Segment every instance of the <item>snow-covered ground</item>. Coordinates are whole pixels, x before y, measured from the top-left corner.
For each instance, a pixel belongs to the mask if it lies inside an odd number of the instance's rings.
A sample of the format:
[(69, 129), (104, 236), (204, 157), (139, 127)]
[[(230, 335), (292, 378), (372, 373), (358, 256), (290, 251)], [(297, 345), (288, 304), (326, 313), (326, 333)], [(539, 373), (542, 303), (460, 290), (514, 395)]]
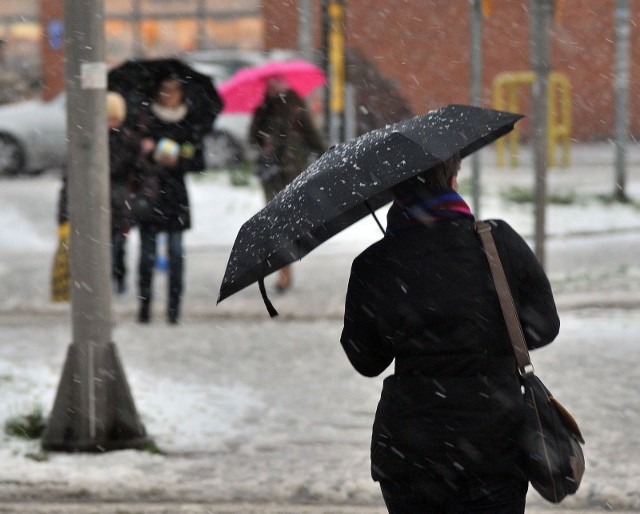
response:
[[(351, 369), (338, 344), (341, 325), (339, 313), (350, 260), (369, 243), (381, 237), (376, 223), (367, 218), (333, 239), (295, 266), (296, 287), (285, 296), (272, 298), (284, 315), (278, 320), (268, 320), (255, 287), (239, 293), (216, 308), (215, 299), (230, 247), (240, 225), (263, 205), (258, 186), (231, 188), (226, 175), (194, 176), (190, 183), (195, 225), (186, 237), (188, 282), (184, 324), (170, 328), (158, 319), (147, 327), (134, 323), (135, 299), (133, 292), (114, 299), (114, 339), (121, 355), (140, 418), (164, 455), (129, 450), (102, 454), (42, 454), (36, 443), (0, 435), (0, 500), (99, 499), (114, 501), (228, 501), (353, 504), (381, 507), (379, 491), (368, 475), (368, 448), (371, 423), (382, 379), (364, 379)], [(540, 377), (577, 418), (586, 437), (587, 472), (580, 493), (566, 501), (565, 507), (640, 511), (640, 345), (640, 318), (634, 309), (607, 308), (561, 311), (562, 329), (557, 342), (531, 355)], [(0, 279), (4, 287), (0, 305), (0, 423), (40, 407), (47, 413), (51, 409), (70, 338), (68, 306), (48, 303), (48, 275), (55, 242), (55, 204), (58, 182), (55, 174), (27, 180), (5, 180), (0, 185)], [(582, 195), (579, 203), (548, 208), (548, 231), (554, 239), (590, 232), (640, 232), (639, 210), (630, 205), (607, 205)], [(505, 202), (498, 193), (508, 185), (531, 185), (530, 169), (495, 170), (488, 154), (481, 216), (503, 218), (528, 237), (534, 232), (531, 208)], [(602, 193), (612, 168), (606, 164), (605, 150), (585, 148), (583, 159), (567, 170), (552, 170), (549, 184), (554, 190)], [(634, 160), (628, 194), (640, 199), (638, 167)], [(638, 264), (616, 278), (627, 286), (638, 283)], [(530, 510), (542, 509), (545, 503), (534, 493), (530, 493)], [(592, 293), (600, 286), (587, 277), (581, 287)], [(131, 234), (130, 249), (136, 248), (136, 233)]]

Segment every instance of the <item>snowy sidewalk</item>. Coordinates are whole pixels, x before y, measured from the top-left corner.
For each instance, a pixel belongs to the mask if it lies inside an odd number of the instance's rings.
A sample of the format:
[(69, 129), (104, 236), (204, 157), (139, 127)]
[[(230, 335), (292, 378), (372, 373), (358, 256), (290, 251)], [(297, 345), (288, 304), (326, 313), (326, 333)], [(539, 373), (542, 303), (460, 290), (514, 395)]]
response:
[[(332, 505), (348, 510), (357, 507), (373, 513), (381, 506), (380, 493), (369, 477), (369, 441), (371, 424), (383, 377), (368, 379), (354, 373), (338, 344), (341, 322), (335, 319), (318, 320), (218, 319), (190, 320), (174, 328), (160, 322), (141, 327), (131, 320), (119, 320), (113, 333), (141, 419), (163, 454), (129, 451), (95, 454), (40, 454), (37, 444), (0, 435), (0, 498), (6, 502), (81, 502), (94, 503), (142, 501), (155, 505), (247, 503), (283, 505), (283, 512), (295, 512), (298, 505)], [(578, 419), (586, 439), (587, 472), (578, 496), (566, 500), (565, 509), (640, 510), (640, 449), (636, 433), (640, 422), (640, 348), (637, 343), (640, 320), (633, 310), (595, 309), (561, 313), (562, 329), (557, 342), (532, 354), (536, 370), (554, 393)], [(3, 396), (0, 419), (33, 411), (38, 406), (50, 410), (69, 340), (69, 324), (64, 318), (19, 317), (3, 327), (0, 349), (0, 384)], [(549, 506), (531, 491), (528, 510), (546, 512)]]
[[(135, 273), (135, 233), (130, 240), (130, 292), (113, 300), (114, 337), (141, 420), (163, 454), (128, 451), (103, 454), (41, 454), (37, 444), (0, 435), (0, 512), (92, 514), (208, 513), (225, 514), (376, 514), (384, 512), (378, 487), (369, 479), (369, 436), (382, 378), (366, 379), (353, 372), (339, 345), (344, 298), (351, 260), (370, 242), (380, 237), (376, 224), (368, 220), (332, 240), (294, 266), (295, 287), (285, 295), (270, 294), (281, 318), (269, 320), (256, 285), (245, 289), (216, 307), (216, 297), (233, 238), (241, 223), (263, 204), (258, 188), (229, 188), (220, 177), (204, 177), (191, 182), (195, 227), (187, 236), (187, 286), (182, 325), (168, 328), (164, 320), (166, 277), (158, 273), (153, 323), (146, 327), (135, 324), (136, 300), (132, 286)], [(555, 245), (575, 246), (584, 242), (568, 234), (588, 228), (598, 234), (627, 230), (633, 237), (640, 228), (640, 216), (632, 206), (606, 206), (590, 201), (583, 204), (550, 207), (549, 229), (553, 263), (559, 274), (554, 284), (562, 323), (559, 340), (531, 355), (539, 375), (578, 420), (586, 436), (587, 471), (580, 493), (555, 510), (531, 491), (527, 511), (542, 513), (613, 511), (640, 512), (640, 446), (636, 428), (640, 425), (640, 321), (639, 252), (629, 251), (629, 269), (617, 273), (598, 268), (596, 256), (577, 247), (594, 269), (581, 280), (563, 281), (564, 269), (575, 267)], [(48, 303), (48, 283), (55, 238), (54, 206), (59, 181), (47, 176), (34, 179), (4, 181), (0, 194), (0, 213), (5, 221), (0, 246), (0, 277), (4, 288), (0, 303), (0, 421), (41, 408), (47, 413), (51, 408), (71, 335), (68, 305)], [(483, 182), (487, 197), (482, 216), (500, 216), (526, 234), (531, 228), (530, 206), (505, 205), (495, 192), (509, 185), (530, 184), (531, 174), (523, 170), (494, 170), (488, 156)], [(568, 170), (552, 170), (550, 180), (554, 187), (607, 193), (612, 167), (600, 163), (609, 149), (589, 147), (575, 155), (576, 164)], [(640, 198), (637, 157), (634, 152), (629, 187)]]
[[(156, 504), (134, 503), (110, 503), (101, 505), (89, 504), (72, 505), (63, 503), (59, 504), (35, 503), (23, 504), (0, 504), (0, 514), (12, 514), (16, 513), (27, 514), (387, 514), (387, 510), (383, 507), (334, 506), (330, 505), (317, 506), (299, 505), (249, 504), (244, 503), (224, 504), (185, 504), (181, 503), (160, 505)], [(564, 514), (568, 512), (575, 514), (590, 514), (597, 511), (558, 509), (536, 510), (536, 514)]]

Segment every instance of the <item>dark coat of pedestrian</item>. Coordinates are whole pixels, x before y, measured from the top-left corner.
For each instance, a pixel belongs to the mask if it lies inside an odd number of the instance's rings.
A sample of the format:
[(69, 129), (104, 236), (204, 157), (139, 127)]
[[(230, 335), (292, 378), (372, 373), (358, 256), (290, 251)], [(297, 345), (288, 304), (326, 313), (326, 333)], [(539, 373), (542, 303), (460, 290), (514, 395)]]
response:
[[(289, 88), (284, 77), (274, 77), (268, 81), (264, 100), (255, 111), (249, 131), (249, 142), (259, 148), (260, 154), (258, 158), (258, 172), (267, 202), (272, 199), (307, 167), (312, 153), (319, 155), (327, 150), (322, 136), (315, 125), (305, 102), (296, 92)], [(291, 284), (291, 269), (289, 265), (281, 269), (276, 287), (280, 291), (286, 290)]]
[[(192, 124), (187, 116), (186, 107), (174, 109), (175, 113), (153, 102), (143, 116), (140, 128), (143, 139), (149, 144), (138, 179), (142, 183), (150, 177), (157, 182), (154, 186), (156, 194), (150, 214), (150, 218), (142, 223), (150, 225), (157, 231), (179, 231), (191, 228), (191, 216), (188, 192), (185, 179), (187, 173), (204, 170), (204, 164), (202, 143), (204, 134), (199, 127)], [(163, 140), (175, 142), (178, 153), (175, 162), (157, 160), (161, 152), (156, 145)]]
[(137, 178), (137, 164), (140, 150), (139, 146), (140, 138), (132, 128), (122, 126), (109, 129), (109, 141), (111, 202), (112, 230), (126, 233), (131, 229), (135, 222), (131, 217), (130, 210), (127, 206), (127, 201), (130, 196)]
[(152, 280), (157, 251), (157, 238), (159, 233), (166, 233), (169, 269), (169, 285), (167, 319), (172, 325), (178, 321), (183, 288), (184, 260), (182, 238), (183, 232), (191, 227), (191, 214), (185, 177), (188, 172), (199, 171), (204, 168), (203, 149), (203, 136), (211, 127), (203, 127), (185, 100), (184, 86), (178, 77), (167, 77), (159, 84), (156, 96), (147, 109), (143, 110), (137, 125), (142, 135), (141, 142), (143, 157), (136, 188), (139, 195), (145, 195), (148, 205), (147, 213), (138, 220), (141, 239), (141, 250), (139, 268), (139, 294), (141, 301), (138, 319), (141, 323), (149, 322), (152, 297)]
[[(373, 479), (379, 481), (389, 513), (465, 512), (517, 514), (523, 512), (528, 482), (522, 469), (517, 437), (522, 420), (523, 404), (515, 358), (483, 248), (475, 230), (475, 218), (457, 191), (458, 157), (396, 188), (385, 237), (361, 253), (353, 262), (346, 301), (342, 346), (355, 369), (365, 376), (377, 376), (395, 361), (394, 373), (386, 378), (375, 418), (371, 446), (371, 470)], [(559, 332), (559, 321), (549, 281), (527, 243), (504, 221), (492, 221), (492, 230), (508, 279), (530, 350), (550, 343)]]
[[(126, 289), (126, 237), (133, 223), (127, 202), (131, 194), (137, 175), (137, 166), (140, 150), (140, 138), (134, 129), (124, 125), (127, 114), (125, 99), (118, 93), (109, 91), (106, 96), (106, 106), (108, 129), (109, 155), (112, 261), (112, 277), (116, 292), (123, 293)], [(62, 233), (68, 234), (69, 210), (67, 177), (65, 172), (59, 195), (57, 217)], [(57, 288), (58, 292), (52, 296), (58, 300), (68, 300), (67, 284)], [(57, 264), (58, 269), (65, 269), (68, 275), (68, 267)], [(60, 282), (66, 284), (69, 280), (61, 278)], [(59, 261), (69, 258), (58, 257)], [(64, 243), (63, 248), (69, 246)]]
[(127, 202), (131, 194), (137, 172), (137, 164), (140, 152), (140, 138), (133, 128), (124, 125), (127, 113), (125, 100), (120, 94), (113, 92), (107, 92), (107, 118), (108, 122), (111, 215), (112, 247), (112, 275), (116, 293), (123, 293), (126, 289), (126, 238), (133, 224), (130, 211)]

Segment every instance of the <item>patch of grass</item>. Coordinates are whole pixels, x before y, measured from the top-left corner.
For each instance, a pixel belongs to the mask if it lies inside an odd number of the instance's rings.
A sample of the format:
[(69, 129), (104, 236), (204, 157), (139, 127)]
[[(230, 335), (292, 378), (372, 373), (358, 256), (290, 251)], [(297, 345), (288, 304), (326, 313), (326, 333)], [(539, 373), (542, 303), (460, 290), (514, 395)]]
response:
[[(36, 407), (31, 413), (10, 418), (5, 423), (5, 432), (8, 436), (17, 437), (28, 440), (36, 440), (41, 438), (46, 427), (46, 420), (40, 407)], [(151, 438), (138, 450), (155, 455), (167, 455), (163, 452)], [(26, 453), (24, 457), (39, 462), (48, 461), (48, 453), (41, 448), (39, 450)]]
[[(596, 195), (596, 199), (605, 205), (611, 205), (615, 203), (621, 201), (614, 196), (615, 195), (608, 193), (610, 194), (600, 194)], [(627, 203), (629, 199), (625, 199), (621, 202), (623, 203)]]
[(473, 192), (473, 180), (466, 178), (464, 179), (459, 179), (458, 182), (459, 187), (459, 191), (458, 191), (460, 195), (466, 198), (471, 196)]
[(44, 462), (48, 461), (49, 457), (49, 454), (45, 451), (41, 450), (37, 452), (29, 452), (25, 454), (25, 457), (36, 462)]
[(155, 455), (165, 455), (165, 452), (159, 448), (153, 440), (149, 440), (140, 450)]
[(206, 169), (201, 171), (197, 172), (191, 174), (192, 179), (196, 182), (201, 181), (209, 181), (213, 179), (217, 180), (221, 178), (226, 178), (226, 170), (212, 169)]
[(640, 210), (640, 202), (631, 198), (626, 194), (622, 199), (611, 193), (606, 194), (601, 194), (595, 195), (596, 199), (605, 205), (619, 204), (632, 206), (634, 208)]
[(235, 167), (229, 169), (229, 175), (230, 181), (233, 186), (240, 187), (244, 187), (250, 185), (250, 180), (253, 175), (253, 164), (250, 162), (244, 162)]
[(562, 192), (552, 193), (548, 194), (548, 199), (549, 203), (559, 205), (571, 205), (579, 203), (578, 194), (574, 191), (569, 191), (567, 192)]
[(631, 276), (631, 271), (627, 265), (623, 265), (610, 270), (594, 273), (590, 273), (586, 271), (582, 271), (577, 273), (569, 273), (561, 277), (555, 277), (551, 280), (555, 287), (558, 287), (570, 285), (574, 285), (586, 283), (595, 283), (618, 278), (622, 278)]
[(510, 202), (519, 204), (528, 203), (533, 203), (534, 199), (534, 195), (532, 190), (527, 188), (520, 187), (514, 186), (500, 191), (500, 196), (505, 200)]
[[(534, 203), (535, 199), (535, 194), (533, 189), (515, 186), (500, 191), (500, 195), (504, 200), (519, 204), (528, 203)], [(547, 200), (549, 204), (560, 205), (571, 205), (579, 203), (580, 199), (575, 191), (560, 191), (554, 192), (552, 191), (547, 193)]]
[(42, 435), (46, 426), (46, 420), (40, 407), (36, 407), (31, 413), (10, 418), (5, 423), (5, 433), (10, 436), (23, 438), (28, 440), (39, 439)]

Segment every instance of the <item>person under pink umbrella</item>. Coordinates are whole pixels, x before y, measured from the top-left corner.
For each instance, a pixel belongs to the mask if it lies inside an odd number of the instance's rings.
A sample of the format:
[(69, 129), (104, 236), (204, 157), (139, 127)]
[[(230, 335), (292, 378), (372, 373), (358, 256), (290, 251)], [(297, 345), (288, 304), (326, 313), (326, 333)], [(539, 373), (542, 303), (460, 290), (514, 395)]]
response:
[[(310, 115), (307, 107), (300, 95), (290, 88), (286, 78), (282, 75), (276, 75), (266, 80), (266, 89), (262, 102), (255, 110), (249, 132), (249, 142), (257, 146), (260, 152), (256, 165), (256, 173), (261, 181), (266, 201), (270, 201), (285, 187), (291, 182), (307, 167), (311, 152), (320, 155), (326, 151), (326, 146)], [(285, 292), (291, 285), (292, 281), (291, 266), (286, 266), (280, 270), (276, 288), (279, 292)]]
[(327, 83), (326, 76), (322, 69), (312, 63), (300, 59), (288, 61), (271, 61), (258, 66), (244, 68), (237, 71), (234, 75), (219, 86), (218, 91), (224, 103), (223, 113), (253, 113), (262, 102), (269, 82), (280, 77), (286, 81), (286, 87), (296, 92), (300, 97), (305, 98), (314, 91)]

